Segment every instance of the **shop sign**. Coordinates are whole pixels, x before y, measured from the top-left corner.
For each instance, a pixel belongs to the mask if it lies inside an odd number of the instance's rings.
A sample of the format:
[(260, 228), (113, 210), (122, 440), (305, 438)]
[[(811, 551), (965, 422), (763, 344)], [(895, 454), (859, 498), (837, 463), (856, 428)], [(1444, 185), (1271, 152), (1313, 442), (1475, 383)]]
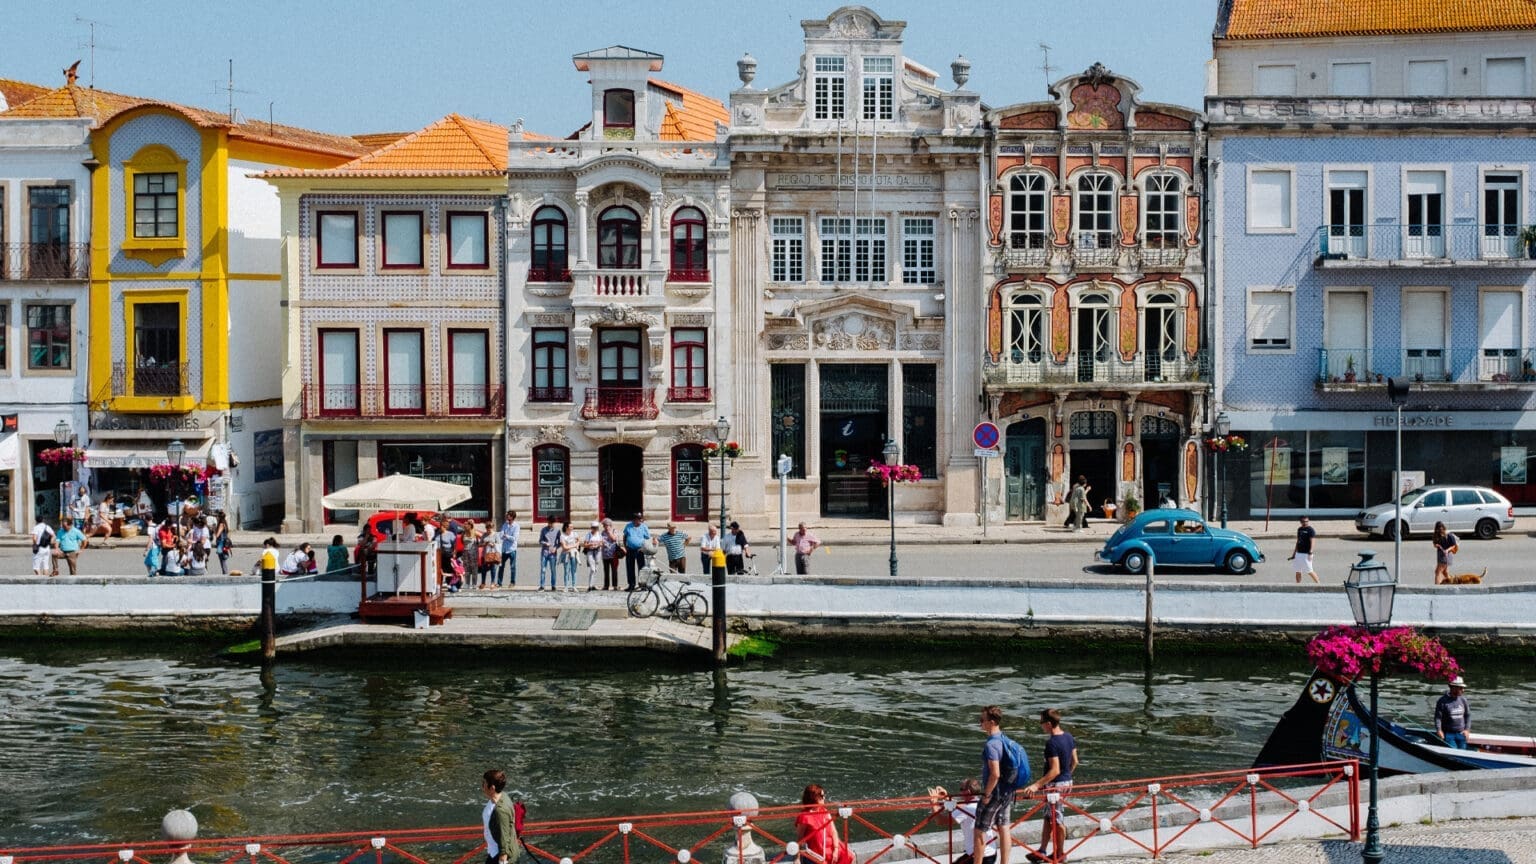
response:
[[(1403, 416), (1402, 425), (1404, 429), (1447, 429), (1456, 427), (1456, 417), (1452, 414), (1413, 414)], [(1392, 414), (1379, 414), (1373, 416), (1373, 425), (1377, 427), (1396, 428), (1396, 416)]]
[(91, 430), (172, 431), (197, 430), (204, 428), (195, 415), (186, 415), (175, 417), (144, 415), (121, 414), (106, 412), (99, 412), (91, 414), (90, 425)]
[(568, 511), (566, 503), (568, 459), (564, 447), (544, 446), (535, 450), (535, 518), (541, 520), (549, 518), (563, 519)]
[(926, 190), (934, 188), (934, 177), (928, 174), (863, 173), (856, 175), (852, 170), (841, 172), (799, 172), (770, 174), (767, 178), (767, 186), (771, 189), (824, 189), (847, 188), (870, 189), (874, 188), (891, 189), (919, 189)]
[(674, 473), (674, 518), (679, 520), (702, 521), (707, 519), (705, 463), (702, 457), (702, 449), (697, 447), (682, 447), (675, 450)]

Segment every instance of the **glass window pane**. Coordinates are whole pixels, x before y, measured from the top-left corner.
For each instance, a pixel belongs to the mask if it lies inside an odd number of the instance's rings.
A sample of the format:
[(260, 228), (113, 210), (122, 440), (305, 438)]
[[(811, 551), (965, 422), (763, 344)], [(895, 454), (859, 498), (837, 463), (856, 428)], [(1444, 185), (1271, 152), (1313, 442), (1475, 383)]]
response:
[(422, 236), (422, 216), (418, 213), (385, 213), (383, 217), (384, 252), (383, 265), (387, 267), (419, 267), (423, 265)]
[(319, 245), (318, 260), (320, 265), (353, 267), (357, 266), (357, 215), (353, 213), (321, 213), (319, 217)]
[(471, 213), (462, 213), (449, 215), (449, 265), (453, 267), (483, 267), (487, 265), (486, 233), (487, 229), (487, 218), (485, 214)]

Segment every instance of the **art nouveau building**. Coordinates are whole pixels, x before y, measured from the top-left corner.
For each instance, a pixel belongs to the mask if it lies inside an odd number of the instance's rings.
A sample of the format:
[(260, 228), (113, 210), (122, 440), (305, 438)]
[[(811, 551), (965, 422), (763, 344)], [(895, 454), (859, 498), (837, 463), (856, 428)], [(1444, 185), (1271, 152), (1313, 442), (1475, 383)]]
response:
[(732, 411), (721, 377), (730, 375), (735, 355), (727, 307), (718, 302), (728, 275), (729, 248), (725, 105), (693, 91), (652, 77), (664, 64), (660, 54), (617, 46), (574, 56), (575, 68), (591, 77), (591, 121), (565, 141), (525, 141), (514, 129), (507, 158), (506, 270), (508, 415), (507, 502), (526, 519), (614, 517), (625, 520), (639, 510), (658, 520), (704, 521), (712, 511), (710, 469), (701, 456), (717, 417)]
[(1050, 87), (1050, 100), (992, 109), (988, 162), (989, 268), (982, 363), (987, 414), (1005, 430), (1005, 458), (989, 467), (1003, 492), (991, 502), (995, 519), (1060, 521), (1072, 477), (1086, 476), (1095, 512), (1105, 500), (1121, 504), (1133, 497), (1147, 507), (1166, 498), (1187, 504), (1201, 495), (1199, 441), (1210, 386), (1209, 365), (1201, 337), (1206, 305), (1202, 237), (1202, 118), (1189, 109), (1140, 101), (1138, 84), (1096, 64), (1085, 72), (1064, 78)]
[(359, 514), (323, 510), (321, 496), (360, 481), (397, 473), (468, 485), (472, 496), (451, 510), (454, 515), (486, 519), (499, 512), (502, 494), (504, 421), (502, 225), (505, 199), (506, 127), (453, 114), (368, 155), (331, 169), (273, 171), (263, 176), (281, 191), (284, 252), (283, 333), (287, 363), (283, 372), (285, 531), (320, 531), (326, 522), (354, 522)]
[(776, 510), (776, 456), (793, 458), (788, 484), (791, 513), (836, 517), (885, 516), (887, 493), (865, 473), (890, 440), (901, 448), (901, 462), (920, 466), (925, 479), (897, 490), (897, 518), (975, 525), (978, 487), (969, 434), (977, 418), (978, 327), (982, 129), (979, 96), (964, 89), (970, 65), (961, 58), (953, 64), (954, 89), (945, 89), (936, 73), (903, 54), (903, 21), (884, 20), (865, 8), (851, 6), (801, 24), (805, 37), (798, 78), (765, 90), (753, 86), (757, 62), (746, 56), (738, 65), (744, 86), (731, 94), (732, 313), (738, 352), (730, 375), (739, 398), (733, 418), (746, 452), (737, 465), (738, 509), (750, 516)]

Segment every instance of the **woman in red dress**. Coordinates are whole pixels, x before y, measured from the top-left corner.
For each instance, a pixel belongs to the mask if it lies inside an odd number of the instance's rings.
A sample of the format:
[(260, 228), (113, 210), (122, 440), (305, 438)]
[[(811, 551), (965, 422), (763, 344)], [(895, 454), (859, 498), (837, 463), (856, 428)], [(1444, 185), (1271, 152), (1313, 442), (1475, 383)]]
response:
[(795, 824), (803, 863), (808, 864), (855, 864), (854, 856), (846, 844), (840, 839), (833, 815), (825, 806), (825, 794), (823, 788), (816, 784), (806, 786), (802, 796), (803, 813), (796, 818)]

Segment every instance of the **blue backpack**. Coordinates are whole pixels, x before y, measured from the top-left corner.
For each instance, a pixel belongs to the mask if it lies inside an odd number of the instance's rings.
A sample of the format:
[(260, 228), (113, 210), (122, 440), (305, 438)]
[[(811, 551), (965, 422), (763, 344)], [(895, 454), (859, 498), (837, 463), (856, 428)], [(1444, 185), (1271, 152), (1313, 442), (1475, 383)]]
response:
[(1002, 753), (999, 762), (999, 774), (997, 790), (1003, 792), (1012, 792), (1028, 784), (1032, 778), (1027, 755), (1022, 746), (1004, 734), (1002, 738)]

